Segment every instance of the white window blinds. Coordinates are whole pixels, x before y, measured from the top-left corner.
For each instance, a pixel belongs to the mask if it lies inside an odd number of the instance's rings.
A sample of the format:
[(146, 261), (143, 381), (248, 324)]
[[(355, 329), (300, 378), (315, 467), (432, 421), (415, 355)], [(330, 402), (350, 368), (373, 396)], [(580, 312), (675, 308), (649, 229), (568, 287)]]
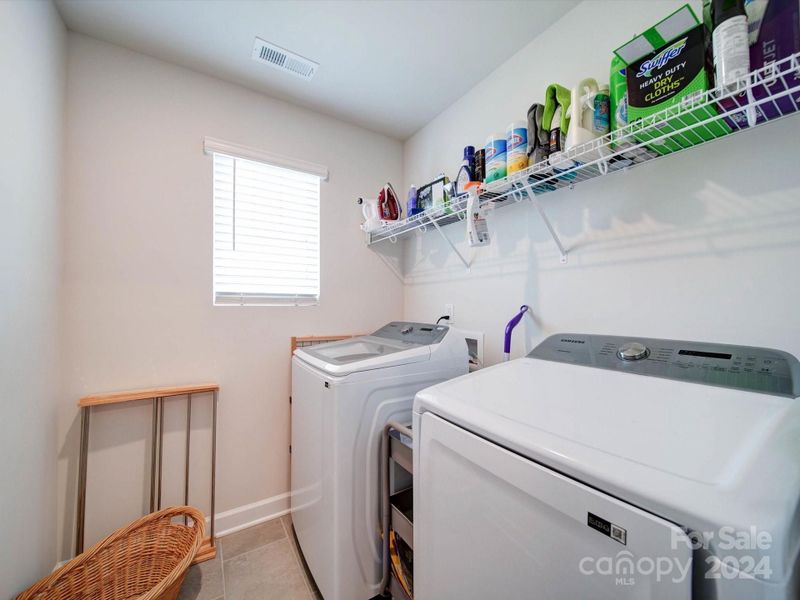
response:
[(221, 305), (307, 305), (319, 303), (320, 264), (319, 249), (320, 176), (215, 152), (213, 156), (214, 182), (214, 304)]

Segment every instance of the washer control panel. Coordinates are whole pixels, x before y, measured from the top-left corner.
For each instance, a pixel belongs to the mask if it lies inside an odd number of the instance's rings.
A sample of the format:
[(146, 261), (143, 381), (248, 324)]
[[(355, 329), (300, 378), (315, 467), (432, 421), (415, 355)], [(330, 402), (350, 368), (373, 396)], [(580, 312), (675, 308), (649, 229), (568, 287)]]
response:
[(414, 322), (392, 322), (382, 327), (371, 335), (375, 337), (380, 337), (420, 345), (426, 345), (438, 343), (443, 339), (449, 329), (449, 326)]
[(671, 340), (578, 334), (556, 334), (546, 339), (530, 353), (528, 357), (678, 380), (776, 395), (794, 397), (800, 396), (800, 362), (792, 355), (782, 351), (766, 348)]

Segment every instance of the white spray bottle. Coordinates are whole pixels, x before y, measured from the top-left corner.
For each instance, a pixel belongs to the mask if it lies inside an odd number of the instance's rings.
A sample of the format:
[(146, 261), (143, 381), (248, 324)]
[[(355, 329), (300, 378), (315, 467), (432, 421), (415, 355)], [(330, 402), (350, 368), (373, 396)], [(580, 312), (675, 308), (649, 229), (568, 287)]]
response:
[[(571, 114), (570, 124), (565, 143), (565, 152), (609, 133), (610, 120), (609, 109), (609, 96), (607, 87), (600, 88), (596, 80), (591, 77), (583, 80), (572, 89), (570, 106)], [(605, 153), (600, 148), (582, 154), (576, 158), (579, 163), (587, 163), (602, 157)]]
[(466, 209), (467, 223), (467, 241), (470, 246), (484, 246), (490, 244), (490, 237), (485, 217), (485, 210), (480, 206), (480, 202), (475, 189), (470, 189), (468, 196)]

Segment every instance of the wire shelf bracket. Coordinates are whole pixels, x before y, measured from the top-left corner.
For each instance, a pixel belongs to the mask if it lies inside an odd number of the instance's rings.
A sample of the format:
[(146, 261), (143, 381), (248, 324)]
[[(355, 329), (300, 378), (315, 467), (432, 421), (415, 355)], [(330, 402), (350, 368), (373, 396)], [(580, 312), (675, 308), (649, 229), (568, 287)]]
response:
[(428, 218), (429, 222), (434, 225), (435, 228), (459, 259), (466, 269), (468, 271), (470, 271), (472, 258), (468, 261), (466, 259), (458, 249), (451, 241), (444, 232), (436, 219), (429, 215)]
[(526, 181), (523, 186), (527, 194), (527, 197), (535, 208), (546, 227), (559, 251), (561, 264), (566, 264), (568, 260), (568, 253), (561, 241), (550, 220), (547, 216), (529, 182)]
[(375, 251), (376, 253), (381, 260), (397, 278), (401, 283), (405, 284), (405, 277), (402, 273), (394, 264), (390, 259), (380, 252)]

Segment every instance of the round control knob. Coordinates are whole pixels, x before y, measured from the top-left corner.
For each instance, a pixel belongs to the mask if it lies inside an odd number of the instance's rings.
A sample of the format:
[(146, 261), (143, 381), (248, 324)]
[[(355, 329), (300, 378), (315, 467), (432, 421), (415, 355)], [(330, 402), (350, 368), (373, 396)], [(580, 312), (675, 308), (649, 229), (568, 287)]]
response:
[(411, 333), (413, 330), (413, 326), (406, 326), (402, 328), (400, 332), (404, 335)]
[(635, 361), (643, 359), (649, 355), (650, 351), (644, 344), (637, 342), (627, 342), (618, 348), (617, 355), (620, 359), (627, 361)]

